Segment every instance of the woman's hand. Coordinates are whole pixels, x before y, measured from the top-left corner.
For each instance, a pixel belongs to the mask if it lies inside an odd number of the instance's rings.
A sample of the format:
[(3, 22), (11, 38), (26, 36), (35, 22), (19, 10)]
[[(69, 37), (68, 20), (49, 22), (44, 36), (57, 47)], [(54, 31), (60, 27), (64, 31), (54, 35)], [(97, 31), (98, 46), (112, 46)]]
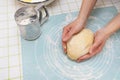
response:
[(108, 32), (106, 31), (104, 28), (99, 30), (95, 33), (94, 38), (94, 42), (89, 51), (89, 53), (79, 58), (77, 61), (78, 62), (88, 59), (99, 53), (103, 48), (105, 44), (107, 39), (108, 39), (110, 35), (106, 33)]
[(87, 19), (89, 16), (89, 15), (93, 8), (97, 0), (83, 0), (80, 10), (80, 12), (77, 19), (75, 20), (71, 23), (64, 27), (62, 37), (62, 43), (64, 51), (66, 52), (66, 42), (75, 34), (79, 32), (85, 27), (85, 22), (86, 24)]
[(90, 49), (89, 53), (81, 57), (77, 60), (78, 62), (82, 61), (86, 59), (88, 59), (100, 52), (105, 44), (106, 41), (109, 37), (111, 35), (115, 32), (119, 30), (120, 30), (120, 13), (114, 17), (106, 26), (95, 33), (95, 37), (94, 42), (91, 48)]
[(75, 34), (81, 31), (85, 26), (84, 23), (83, 25), (79, 19), (77, 19), (75, 20), (66, 26), (64, 27), (62, 35), (62, 45), (65, 53), (66, 51), (66, 44), (68, 40), (70, 40), (71, 37)]

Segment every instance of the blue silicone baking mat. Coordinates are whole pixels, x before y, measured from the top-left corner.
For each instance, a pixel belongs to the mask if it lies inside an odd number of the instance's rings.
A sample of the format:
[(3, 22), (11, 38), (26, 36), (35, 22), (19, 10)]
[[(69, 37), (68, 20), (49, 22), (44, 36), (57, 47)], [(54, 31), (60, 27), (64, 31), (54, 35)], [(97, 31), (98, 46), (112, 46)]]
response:
[[(103, 49), (99, 54), (92, 58), (86, 61), (78, 63), (67, 58), (62, 49), (61, 40), (61, 36), (63, 28), (66, 25), (76, 18), (78, 12), (72, 12), (74, 13), (69, 13), (51, 16), (47, 22), (43, 25), (41, 30), (42, 32), (41, 36), (37, 40), (33, 41), (28, 41), (21, 39), (22, 49), (22, 54), (23, 74), (23, 79), (26, 80), (120, 80), (120, 31), (117, 32), (108, 39), (106, 44)], [(103, 8), (98, 8), (93, 10), (88, 20), (87, 25), (86, 27), (90, 29), (94, 32), (101, 28), (105, 25), (117, 14), (117, 9), (116, 11), (115, 7), (107, 7)]]

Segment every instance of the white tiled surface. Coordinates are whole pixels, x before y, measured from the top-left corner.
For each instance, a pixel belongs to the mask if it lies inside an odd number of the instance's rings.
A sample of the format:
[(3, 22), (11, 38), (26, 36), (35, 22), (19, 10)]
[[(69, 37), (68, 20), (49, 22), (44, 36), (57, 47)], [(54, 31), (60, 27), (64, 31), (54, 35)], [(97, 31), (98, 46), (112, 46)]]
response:
[[(15, 1), (17, 0), (2, 0), (0, 4), (0, 80), (21, 80), (23, 79), (22, 68), (21, 54), (21, 50), (20, 39), (19, 30), (14, 20), (14, 14), (17, 9), (23, 6)], [(81, 8), (80, 7), (82, 0), (56, 0), (55, 2), (48, 6), (47, 7), (49, 11), (50, 15), (54, 15), (69, 12), (77, 11)], [(96, 4), (95, 8), (100, 7), (110, 6), (113, 5), (120, 11), (120, 0), (98, 0)]]

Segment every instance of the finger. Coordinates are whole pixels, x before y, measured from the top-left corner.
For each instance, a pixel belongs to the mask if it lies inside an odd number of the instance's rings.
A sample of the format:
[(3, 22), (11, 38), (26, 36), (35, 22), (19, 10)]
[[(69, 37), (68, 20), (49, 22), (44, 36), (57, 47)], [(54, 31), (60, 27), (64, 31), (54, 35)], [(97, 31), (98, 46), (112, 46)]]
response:
[(89, 56), (87, 57), (82, 56), (84, 57), (81, 57), (81, 59), (88, 59), (94, 56), (99, 53), (102, 49), (105, 43), (104, 41), (103, 43), (101, 43), (93, 53), (89, 53)]
[(96, 38), (93, 45), (92, 45), (88, 54), (81, 56), (83, 57), (78, 58), (77, 62), (84, 61), (82, 60), (88, 59), (94, 55), (93, 53), (96, 48), (101, 44), (96, 42), (97, 41)]
[[(96, 47), (96, 50), (91, 53), (89, 53), (85, 55), (81, 56), (83, 57), (78, 58), (77, 62), (79, 62), (90, 58), (97, 54), (97, 52), (99, 52), (102, 48), (104, 45), (104, 43), (100, 43), (102, 44), (98, 44), (100, 45)], [(97, 48), (98, 48), (98, 49), (97, 50)]]
[(67, 50), (66, 43), (64, 42), (62, 42), (63, 49), (66, 54)]
[(66, 42), (71, 39), (71, 37), (75, 34), (75, 30), (73, 29), (72, 29), (65, 35), (67, 36), (65, 36), (63, 41), (67, 41)]
[(77, 59), (77, 62), (81, 62), (85, 60), (79, 59)]
[(81, 57), (77, 59), (77, 63), (78, 62), (91, 58), (91, 56), (88, 52), (88, 54), (84, 55)]
[(63, 30), (62, 37), (63, 42), (64, 41), (64, 37), (65, 38), (67, 33), (69, 32), (71, 28), (69, 27), (65, 27)]
[(93, 54), (95, 55), (101, 51), (102, 50), (105, 43), (104, 41), (96, 50)]
[(90, 49), (89, 53), (93, 53), (96, 49), (97, 48), (101, 45), (101, 41), (99, 40), (95, 40), (93, 44)]

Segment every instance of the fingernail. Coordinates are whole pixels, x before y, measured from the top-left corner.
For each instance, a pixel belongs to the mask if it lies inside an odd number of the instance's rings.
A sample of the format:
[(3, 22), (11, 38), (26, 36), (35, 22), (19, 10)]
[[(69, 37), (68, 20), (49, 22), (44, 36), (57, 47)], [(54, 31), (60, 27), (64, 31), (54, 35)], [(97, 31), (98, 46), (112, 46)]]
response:
[(64, 46), (64, 49), (66, 49), (66, 46)]
[(83, 59), (78, 59), (77, 62), (79, 62)]
[(67, 41), (67, 38), (63, 38), (63, 41)]
[(85, 57), (81, 57), (80, 60), (83, 60), (84, 58)]
[(77, 61), (78, 63), (84, 61), (82, 59)]
[(92, 53), (92, 49), (90, 49), (89, 53)]
[(80, 62), (80, 60), (78, 61), (77, 59), (77, 62)]

